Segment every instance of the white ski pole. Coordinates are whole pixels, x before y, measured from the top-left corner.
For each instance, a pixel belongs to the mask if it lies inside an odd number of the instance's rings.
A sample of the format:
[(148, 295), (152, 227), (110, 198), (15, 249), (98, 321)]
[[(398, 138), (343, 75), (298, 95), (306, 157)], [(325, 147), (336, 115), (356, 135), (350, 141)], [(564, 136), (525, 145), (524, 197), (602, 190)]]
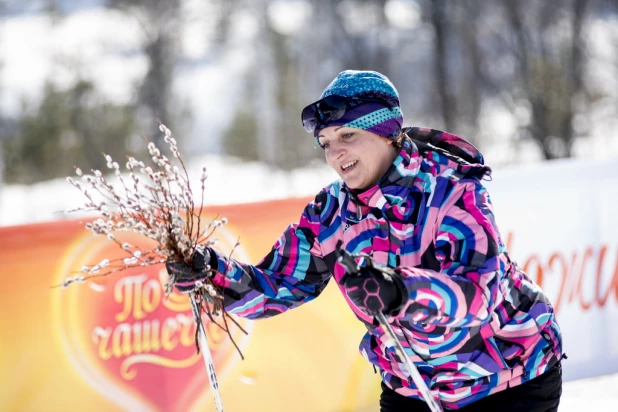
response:
[(385, 315), (382, 313), (375, 314), (375, 316), (383, 328), (390, 336), (393, 341), (401, 359), (405, 363), (409, 373), (418, 390), (429, 407), (432, 412), (442, 412), (443, 410), (440, 404), (432, 396), (429, 389), (422, 378), (415, 365), (407, 355), (403, 346), (397, 337), (394, 331), (388, 322)]
[(199, 308), (196, 301), (193, 291), (190, 295), (191, 304), (193, 313), (199, 332), (200, 349), (202, 353), (208, 376), (211, 390), (213, 394), (216, 410), (218, 412), (224, 412), (221, 395), (220, 394), (212, 356), (210, 351), (207, 336), (201, 316)]

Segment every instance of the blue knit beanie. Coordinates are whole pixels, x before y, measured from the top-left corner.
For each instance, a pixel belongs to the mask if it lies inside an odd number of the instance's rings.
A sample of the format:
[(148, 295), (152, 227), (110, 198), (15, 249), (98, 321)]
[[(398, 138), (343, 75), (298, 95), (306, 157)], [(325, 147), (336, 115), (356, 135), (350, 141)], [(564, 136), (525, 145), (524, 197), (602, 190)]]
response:
[(378, 99), (387, 103), (388, 107), (378, 101), (363, 102), (362, 100), (352, 103), (341, 118), (325, 124), (320, 124), (315, 128), (314, 136), (318, 136), (320, 129), (331, 126), (343, 126), (366, 130), (387, 138), (396, 139), (400, 133), (403, 121), (403, 117), (399, 105), (399, 96), (397, 90), (387, 77), (375, 71), (363, 71), (347, 70), (340, 73), (326, 88), (321, 95), (320, 99), (333, 95), (363, 99)]

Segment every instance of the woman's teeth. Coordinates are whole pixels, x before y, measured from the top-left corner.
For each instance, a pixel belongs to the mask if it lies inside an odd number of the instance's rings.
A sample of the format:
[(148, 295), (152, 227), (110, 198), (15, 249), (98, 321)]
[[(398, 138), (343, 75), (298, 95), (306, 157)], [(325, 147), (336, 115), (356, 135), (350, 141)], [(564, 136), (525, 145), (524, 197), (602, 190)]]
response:
[(342, 170), (345, 170), (351, 167), (357, 163), (359, 161), (352, 161), (350, 162), (345, 164), (341, 166)]

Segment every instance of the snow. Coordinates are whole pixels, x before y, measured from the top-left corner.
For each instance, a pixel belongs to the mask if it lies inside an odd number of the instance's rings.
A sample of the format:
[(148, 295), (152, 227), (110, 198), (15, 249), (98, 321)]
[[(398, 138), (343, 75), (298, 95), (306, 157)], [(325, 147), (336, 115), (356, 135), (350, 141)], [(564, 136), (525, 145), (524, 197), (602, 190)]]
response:
[(570, 412), (611, 410), (618, 402), (618, 374), (612, 374), (591, 378), (572, 381), (563, 384), (563, 393), (559, 408), (559, 412)]
[[(205, 205), (210, 206), (228, 204), (253, 202), (294, 197), (302, 197), (315, 195), (324, 187), (337, 178), (337, 174), (323, 162), (317, 162), (309, 167), (288, 172), (271, 168), (259, 162), (247, 162), (231, 157), (205, 156), (191, 160), (188, 164), (189, 177), (197, 179), (200, 175), (202, 166), (207, 167), (208, 175), (206, 186)], [(73, 218), (78, 215), (64, 213), (65, 210), (77, 207), (84, 203), (85, 197), (64, 179), (56, 179), (51, 181), (30, 185), (7, 185), (0, 192), (0, 226), (7, 226)], [(192, 188), (199, 188), (199, 181), (192, 182)], [(114, 183), (115, 179), (113, 174), (107, 178)], [(194, 189), (196, 200), (200, 193)], [(87, 165), (79, 165), (85, 170)]]

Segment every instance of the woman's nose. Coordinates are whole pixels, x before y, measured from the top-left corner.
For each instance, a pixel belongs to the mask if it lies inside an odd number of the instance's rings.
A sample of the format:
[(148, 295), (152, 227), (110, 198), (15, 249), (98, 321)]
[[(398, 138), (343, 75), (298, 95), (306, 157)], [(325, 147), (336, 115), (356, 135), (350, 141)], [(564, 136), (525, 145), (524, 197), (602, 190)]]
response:
[(338, 142), (332, 142), (330, 145), (328, 153), (329, 155), (332, 159), (336, 159), (340, 157), (344, 154), (345, 154), (345, 150), (343, 146)]

